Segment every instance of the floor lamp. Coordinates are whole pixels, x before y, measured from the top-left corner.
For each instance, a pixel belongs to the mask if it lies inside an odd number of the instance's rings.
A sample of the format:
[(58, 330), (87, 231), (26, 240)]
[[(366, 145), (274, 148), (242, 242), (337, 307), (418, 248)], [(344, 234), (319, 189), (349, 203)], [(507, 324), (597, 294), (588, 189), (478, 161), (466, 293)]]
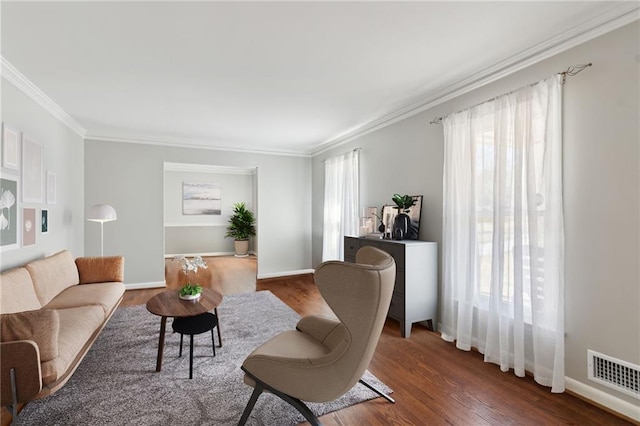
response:
[(101, 256), (103, 256), (103, 230), (104, 222), (116, 221), (117, 215), (115, 209), (111, 205), (103, 204), (96, 204), (89, 209), (87, 216), (87, 221), (99, 222), (101, 226)]

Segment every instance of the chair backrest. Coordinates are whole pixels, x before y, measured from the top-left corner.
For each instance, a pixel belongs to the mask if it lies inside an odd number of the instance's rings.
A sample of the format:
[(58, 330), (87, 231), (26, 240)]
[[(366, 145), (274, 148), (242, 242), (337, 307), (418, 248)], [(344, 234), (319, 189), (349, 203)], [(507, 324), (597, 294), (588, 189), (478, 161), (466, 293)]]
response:
[(333, 363), (333, 370), (339, 372), (332, 379), (336, 395), (340, 395), (353, 387), (362, 376), (372, 358), (385, 322), (391, 299), (395, 282), (395, 262), (389, 254), (373, 247), (360, 248), (356, 255), (356, 263), (333, 261), (325, 262), (316, 269), (314, 278), (320, 293), (346, 329), (344, 338), (331, 352), (342, 352)]

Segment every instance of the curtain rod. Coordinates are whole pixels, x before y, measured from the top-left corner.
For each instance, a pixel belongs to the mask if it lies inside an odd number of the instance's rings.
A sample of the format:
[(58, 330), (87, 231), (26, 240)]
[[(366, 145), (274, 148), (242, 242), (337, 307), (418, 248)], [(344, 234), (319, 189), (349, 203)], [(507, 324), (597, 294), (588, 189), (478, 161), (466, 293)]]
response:
[[(592, 66), (592, 63), (585, 64), (581, 64), (570, 66), (564, 71), (557, 74), (562, 76), (561, 86), (565, 84), (567, 76), (574, 76), (587, 68)], [(432, 120), (429, 124), (440, 124), (445, 116), (437, 117)], [(482, 103), (488, 102), (493, 100), (497, 98), (497, 96), (487, 101), (483, 101)], [(535, 82), (531, 85), (536, 84)]]
[(324, 159), (321, 161), (322, 163), (326, 162), (327, 159), (332, 158), (343, 155), (345, 155), (351, 152), (357, 152), (362, 150), (362, 148), (361, 147), (357, 147), (350, 151), (345, 152), (340, 154), (335, 155), (326, 159)]

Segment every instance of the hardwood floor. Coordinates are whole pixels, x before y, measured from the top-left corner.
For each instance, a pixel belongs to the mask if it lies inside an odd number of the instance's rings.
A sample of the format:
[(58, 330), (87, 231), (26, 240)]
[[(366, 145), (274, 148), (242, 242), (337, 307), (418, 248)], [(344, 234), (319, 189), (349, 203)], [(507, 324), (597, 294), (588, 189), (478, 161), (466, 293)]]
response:
[[(380, 397), (324, 416), (320, 419), (324, 425), (491, 425), (628, 425), (633, 424), (569, 394), (552, 394), (547, 388), (537, 385), (531, 377), (517, 378), (511, 373), (502, 373), (497, 366), (483, 362), (482, 355), (476, 352), (463, 352), (441, 339), (439, 334), (428, 331), (426, 327), (414, 325), (410, 339), (401, 338), (398, 322), (388, 319), (369, 370), (394, 390), (395, 404), (391, 404)], [(331, 313), (315, 286), (311, 275), (263, 280), (257, 281), (257, 290), (269, 290), (301, 315)], [(164, 289), (126, 291), (122, 306), (144, 304), (151, 297)], [(8, 424), (3, 414), (2, 425)]]
[[(388, 319), (369, 370), (394, 390), (393, 396), (397, 402), (393, 405), (379, 398), (326, 415), (320, 419), (324, 425), (477, 425), (628, 425), (633, 424), (569, 394), (553, 394), (546, 388), (536, 384), (531, 377), (519, 378), (510, 373), (502, 373), (497, 366), (483, 362), (481, 353), (460, 351), (440, 338), (439, 334), (428, 331), (426, 327), (414, 325), (410, 339), (401, 338), (398, 322)], [(257, 290), (269, 290), (302, 316), (313, 314), (330, 314), (330, 310), (320, 295), (310, 275), (257, 281)], [(138, 290), (127, 294), (123, 305), (141, 304), (154, 294), (152, 290)]]

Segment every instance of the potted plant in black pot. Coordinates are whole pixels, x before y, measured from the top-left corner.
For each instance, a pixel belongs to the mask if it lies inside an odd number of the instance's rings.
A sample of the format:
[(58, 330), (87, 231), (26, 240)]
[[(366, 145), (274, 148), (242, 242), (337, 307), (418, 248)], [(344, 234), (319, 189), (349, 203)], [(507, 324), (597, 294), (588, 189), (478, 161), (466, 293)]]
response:
[(234, 204), (233, 215), (229, 218), (229, 223), (225, 237), (230, 238), (234, 238), (235, 242), (234, 241), (235, 256), (240, 257), (245, 257), (248, 255), (249, 243), (249, 238), (256, 235), (255, 222), (255, 217), (253, 213), (245, 207), (245, 203), (242, 202)]
[(407, 195), (393, 194), (392, 201), (397, 205), (394, 207), (398, 209), (398, 215), (395, 217), (392, 230), (392, 237), (397, 240), (402, 240), (408, 238), (411, 231), (411, 220), (409, 215), (407, 214), (412, 206), (415, 205), (416, 201), (413, 196)]

